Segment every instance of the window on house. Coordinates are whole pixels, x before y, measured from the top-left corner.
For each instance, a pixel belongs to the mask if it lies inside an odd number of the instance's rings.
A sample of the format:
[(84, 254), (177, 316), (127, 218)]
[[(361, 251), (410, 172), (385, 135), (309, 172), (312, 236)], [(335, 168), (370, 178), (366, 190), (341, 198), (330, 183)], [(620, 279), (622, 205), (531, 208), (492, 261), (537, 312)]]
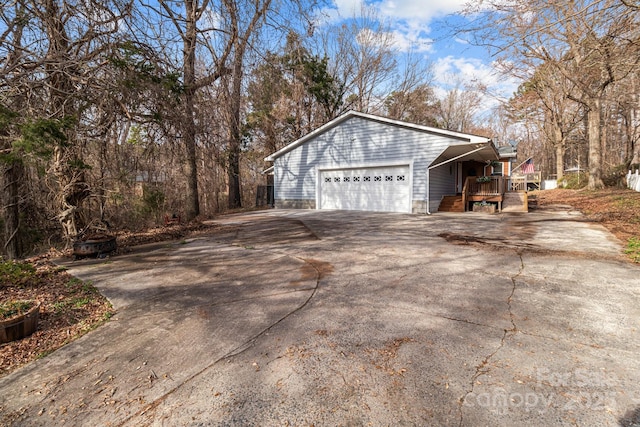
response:
[(501, 162), (496, 162), (492, 163), (492, 175), (496, 175), (500, 176), (503, 175), (503, 163)]

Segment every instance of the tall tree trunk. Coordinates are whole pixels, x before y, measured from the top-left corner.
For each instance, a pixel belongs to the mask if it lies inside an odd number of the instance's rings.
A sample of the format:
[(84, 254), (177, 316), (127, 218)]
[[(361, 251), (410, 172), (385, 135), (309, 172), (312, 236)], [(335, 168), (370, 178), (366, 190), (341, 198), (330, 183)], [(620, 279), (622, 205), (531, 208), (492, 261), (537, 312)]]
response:
[(603, 188), (604, 184), (602, 178), (602, 167), (601, 163), (602, 155), (601, 123), (602, 107), (600, 99), (594, 97), (589, 104), (589, 109), (587, 113), (588, 152), (589, 174), (588, 188), (593, 190)]
[(185, 145), (187, 161), (186, 165), (187, 185), (185, 214), (187, 220), (191, 220), (200, 214), (200, 208), (198, 188), (197, 145), (195, 116), (194, 113), (194, 106), (196, 89), (195, 60), (195, 54), (197, 38), (197, 2), (190, 0), (185, 0), (186, 14), (186, 32), (183, 42), (184, 46), (183, 53), (183, 68), (185, 89), (184, 100), (185, 116), (183, 126), (183, 140)]
[[(23, 178), (24, 167), (22, 161), (15, 157), (18, 153), (14, 151), (1, 162), (2, 170), (2, 192), (5, 203), (4, 210), (4, 232), (5, 236), (4, 251), (9, 259), (17, 259), (23, 256), (23, 248), (20, 223), (20, 184)], [(22, 38), (25, 22), (19, 19), (15, 24), (13, 36), (13, 49), (7, 57), (7, 64), (14, 65), (19, 63), (22, 52)], [(12, 150), (12, 137), (11, 130), (7, 128), (0, 129), (2, 142), (0, 146), (4, 150)], [(23, 99), (20, 95), (13, 100), (12, 107), (17, 111), (22, 110)], [(24, 12), (22, 5), (18, 2), (15, 6), (16, 10), (16, 16), (21, 16)], [(6, 111), (9, 117), (13, 117), (13, 112)]]
[(632, 92), (630, 95), (631, 102), (625, 103), (622, 110), (622, 115), (624, 119), (625, 133), (626, 140), (625, 149), (625, 163), (626, 167), (630, 167), (633, 164), (639, 163), (640, 161), (636, 147), (637, 138), (636, 131), (636, 123), (638, 123), (638, 111), (635, 107), (638, 103), (638, 96), (636, 93), (636, 83), (635, 79), (632, 79)]
[(557, 180), (563, 179), (564, 174), (564, 165), (565, 143), (565, 139), (562, 134), (562, 130), (556, 125), (554, 125), (555, 143), (555, 153), (556, 157), (555, 164)]
[(228, 207), (231, 209), (240, 208), (242, 205), (240, 175), (240, 158), (242, 139), (240, 125), (241, 95), (242, 71), (244, 51), (244, 45), (239, 42), (236, 45), (233, 70), (232, 73), (232, 84), (230, 100), (229, 146), (228, 157)]
[(20, 184), (23, 174), (23, 164), (18, 160), (10, 160), (4, 166), (3, 175), (4, 183), (3, 192), (5, 196), (6, 200), (4, 220), (5, 236), (4, 251), (9, 259), (17, 259), (22, 257), (23, 253), (23, 247), (21, 239), (20, 214), (19, 208), (20, 198)]
[(81, 209), (82, 203), (90, 194), (83, 170), (72, 165), (81, 165), (82, 161), (77, 136), (72, 130), (62, 128), (64, 120), (70, 117), (77, 118), (77, 109), (73, 97), (76, 92), (72, 78), (70, 64), (75, 64), (76, 59), (71, 57), (69, 44), (71, 40), (66, 31), (63, 14), (55, 0), (47, 0), (44, 4), (44, 21), (49, 41), (46, 70), (50, 95), (50, 115), (59, 121), (58, 125), (68, 138), (64, 141), (58, 141), (53, 151), (53, 162), (51, 171), (59, 188), (57, 197), (61, 211), (57, 217), (62, 226), (67, 246), (77, 237), (84, 225), (84, 219)]

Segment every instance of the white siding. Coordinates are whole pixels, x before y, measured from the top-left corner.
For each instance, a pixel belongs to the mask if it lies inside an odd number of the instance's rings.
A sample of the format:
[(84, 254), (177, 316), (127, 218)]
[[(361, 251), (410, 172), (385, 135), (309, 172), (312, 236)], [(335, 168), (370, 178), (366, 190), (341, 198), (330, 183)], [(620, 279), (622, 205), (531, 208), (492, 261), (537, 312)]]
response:
[(444, 195), (452, 195), (456, 194), (455, 181), (455, 164), (452, 162), (435, 168), (430, 171), (430, 202), (429, 204), (430, 212), (437, 212), (441, 200)]
[[(359, 117), (352, 117), (279, 157), (274, 162), (276, 200), (297, 200), (316, 200), (317, 168), (332, 168), (381, 165), (387, 164), (413, 163), (413, 200), (426, 200), (426, 173), (428, 165), (447, 147), (452, 144), (468, 142), (441, 135), (437, 135), (414, 129), (379, 122)], [(444, 166), (431, 171), (431, 206), (434, 211), (443, 195), (455, 193), (453, 174), (449, 177), (449, 166)]]

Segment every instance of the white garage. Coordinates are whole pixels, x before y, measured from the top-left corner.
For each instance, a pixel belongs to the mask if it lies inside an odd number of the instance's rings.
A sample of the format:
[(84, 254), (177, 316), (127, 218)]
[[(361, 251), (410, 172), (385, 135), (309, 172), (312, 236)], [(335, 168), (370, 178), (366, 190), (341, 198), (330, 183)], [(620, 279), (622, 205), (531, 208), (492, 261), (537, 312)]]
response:
[(396, 166), (319, 170), (318, 209), (329, 209), (352, 210), (388, 212), (411, 212), (411, 170), (410, 165), (396, 165)]
[(443, 197), (459, 192), (461, 185), (461, 170), (472, 169), (463, 162), (479, 167), (498, 159), (498, 152), (488, 138), (429, 127), (358, 112), (349, 111), (266, 157), (265, 161), (272, 162), (275, 207), (289, 209), (324, 209), (427, 213), (436, 211)]

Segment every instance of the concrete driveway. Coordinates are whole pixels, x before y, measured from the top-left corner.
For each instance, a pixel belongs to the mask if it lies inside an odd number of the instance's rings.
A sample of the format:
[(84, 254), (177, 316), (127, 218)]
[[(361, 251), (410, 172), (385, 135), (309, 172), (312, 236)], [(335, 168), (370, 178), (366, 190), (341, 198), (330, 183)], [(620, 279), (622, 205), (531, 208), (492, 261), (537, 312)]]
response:
[(137, 248), (133, 253), (106, 260), (69, 262), (70, 272), (94, 283), (113, 303), (118, 312), (115, 320), (52, 354), (0, 380), (0, 407), (5, 425), (275, 425), (376, 425), (503, 426), (524, 425), (640, 425), (640, 268), (623, 261), (621, 244), (601, 227), (564, 207), (554, 211), (507, 215), (459, 214), (412, 215), (329, 211), (265, 211), (220, 218), (220, 231), (207, 236)]

